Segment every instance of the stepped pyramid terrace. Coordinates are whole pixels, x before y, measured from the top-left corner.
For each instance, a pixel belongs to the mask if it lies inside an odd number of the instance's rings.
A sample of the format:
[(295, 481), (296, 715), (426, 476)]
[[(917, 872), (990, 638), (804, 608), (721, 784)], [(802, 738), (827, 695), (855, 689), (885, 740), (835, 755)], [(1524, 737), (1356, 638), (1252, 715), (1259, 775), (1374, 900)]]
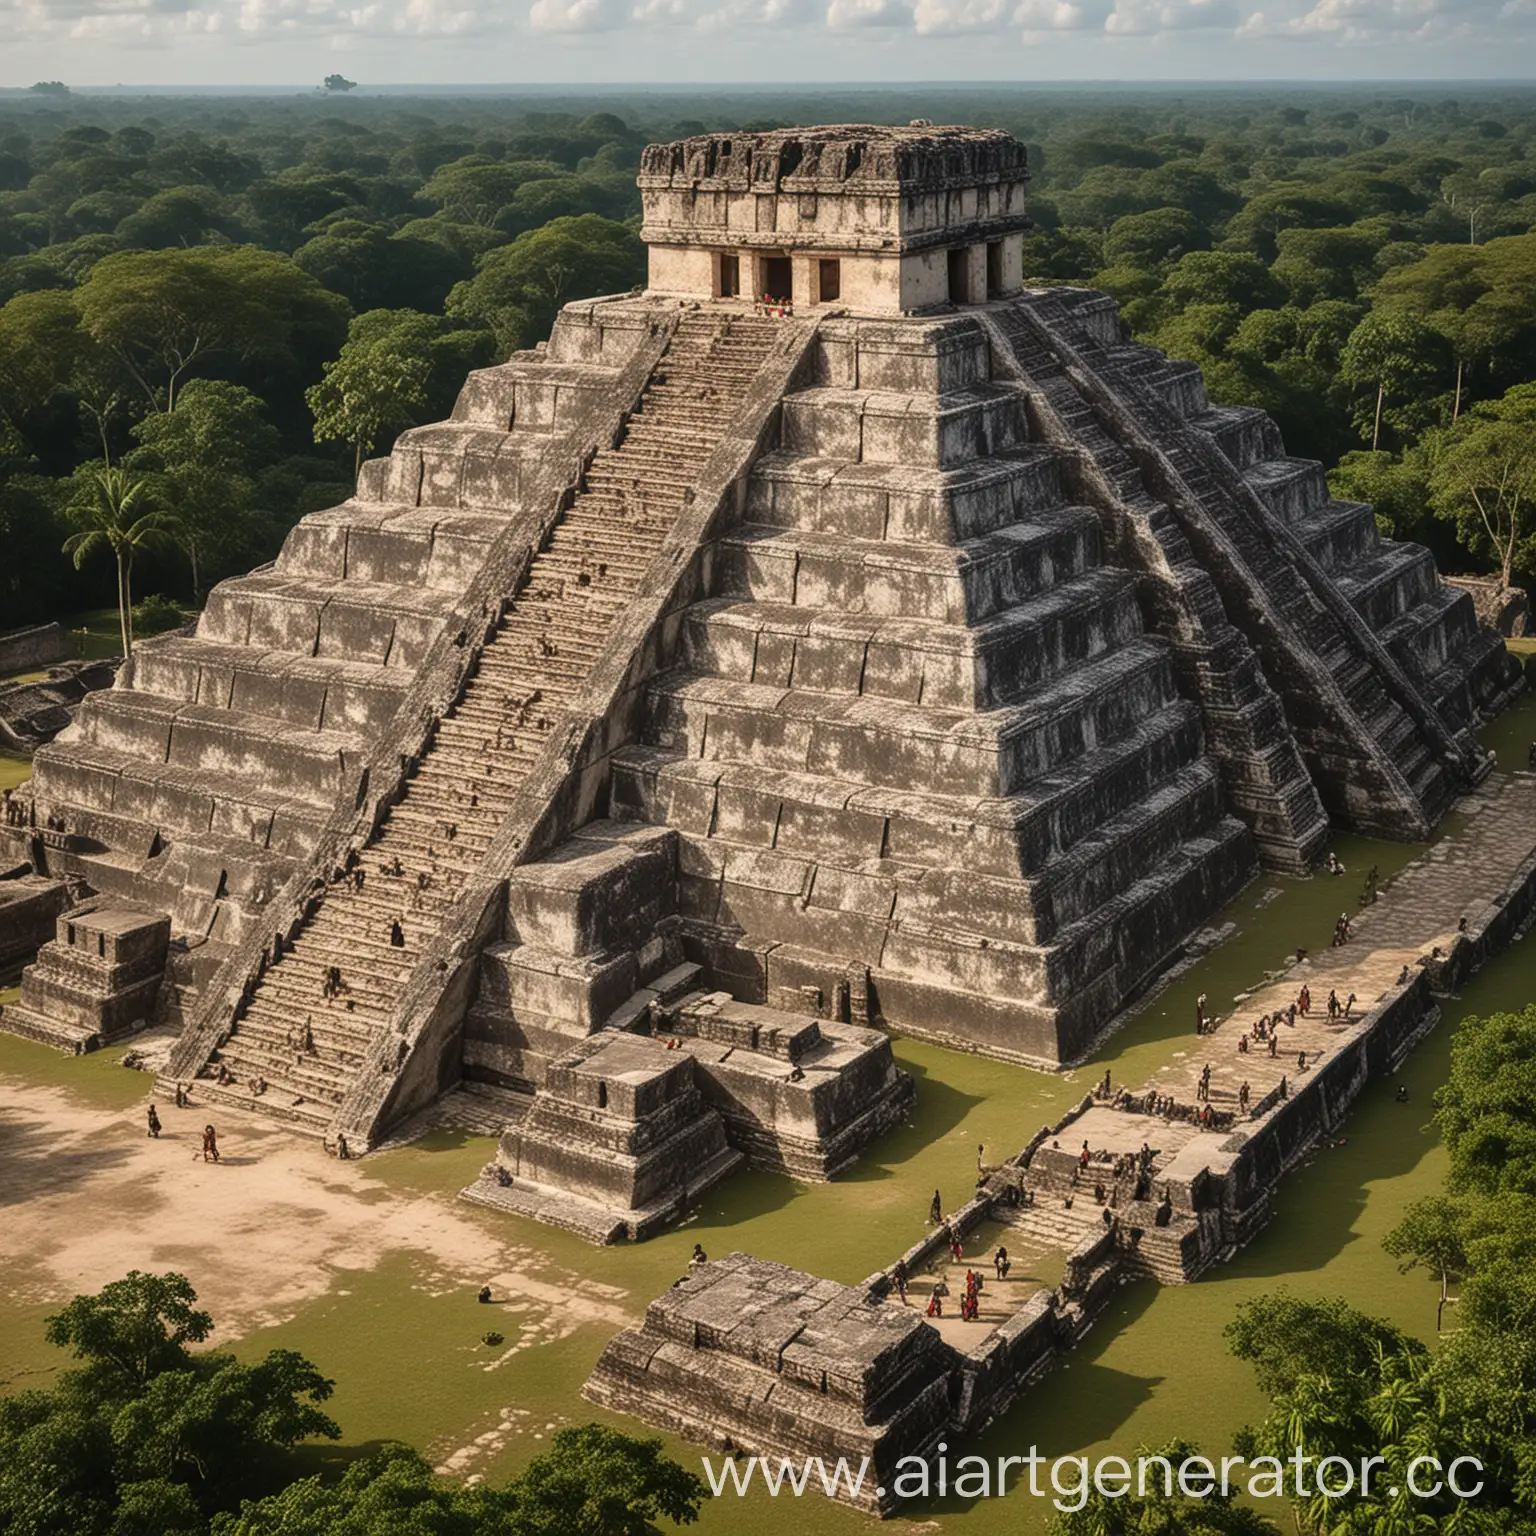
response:
[[(120, 975), (51, 948), (3, 1026), (73, 1049), (150, 1019), (179, 1030), (164, 1079), (362, 1152), (461, 1082), (485, 1088), (503, 1135), (471, 1198), (609, 1241), (646, 1237), (744, 1161), (810, 1181), (836, 1176), (908, 1113), (914, 1086), (892, 1058), (891, 1031), (1051, 1070), (1079, 1061), (1260, 869), (1305, 875), (1334, 827), (1422, 841), (1491, 768), (1473, 733), (1523, 687), (1520, 668), (1422, 547), (1381, 538), (1370, 507), (1331, 498), (1322, 465), (1292, 457), (1260, 410), (1211, 404), (1198, 369), (1131, 342), (1108, 296), (1030, 282), (1024, 149), (1004, 132), (914, 124), (705, 135), (647, 149), (640, 169), (649, 287), (565, 306), (547, 342), (467, 378), (450, 420), (405, 432), (341, 506), (302, 519), (273, 564), (215, 588), (194, 632), (150, 639), (36, 756), (0, 827), (0, 951), (31, 949), (73, 919), (133, 953)], [(927, 1402), (972, 1367), (871, 1323), (864, 1385), (829, 1412), (857, 1442), (889, 1407), (892, 1444), (934, 1439)], [(1216, 1240), (1195, 1196), (1135, 1263), (1181, 1276)], [(740, 1263), (698, 1305), (746, 1285), (770, 1307), (825, 1283)], [(1070, 1303), (1089, 1313), (1111, 1259), (1089, 1232)], [(1049, 1155), (1002, 1178), (988, 1206), (1048, 1185)], [(1035, 1364), (1049, 1353), (1038, 1306), (1009, 1338)], [(983, 1371), (975, 1403), (1007, 1395)]]

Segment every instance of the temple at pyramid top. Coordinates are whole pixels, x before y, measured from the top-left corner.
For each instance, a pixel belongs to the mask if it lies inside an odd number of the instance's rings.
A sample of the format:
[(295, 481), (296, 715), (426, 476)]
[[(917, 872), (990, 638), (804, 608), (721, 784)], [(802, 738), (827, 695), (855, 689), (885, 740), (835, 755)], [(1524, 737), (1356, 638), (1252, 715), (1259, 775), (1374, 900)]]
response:
[(708, 299), (767, 298), (802, 311), (834, 305), (857, 314), (911, 314), (947, 304), (976, 302), (1015, 294), (1022, 287), (1027, 169), (1024, 146), (1004, 131), (935, 126), (918, 120), (907, 127), (840, 125), (753, 133), (705, 134), (646, 148), (640, 174), (651, 293)]

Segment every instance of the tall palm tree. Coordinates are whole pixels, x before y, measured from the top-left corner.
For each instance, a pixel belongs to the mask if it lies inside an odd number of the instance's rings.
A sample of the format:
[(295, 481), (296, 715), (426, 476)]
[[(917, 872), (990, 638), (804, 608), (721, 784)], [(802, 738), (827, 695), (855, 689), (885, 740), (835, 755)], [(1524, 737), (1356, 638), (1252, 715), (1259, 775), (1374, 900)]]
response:
[(132, 656), (131, 577), (135, 555), (141, 550), (158, 548), (170, 544), (179, 526), (174, 518), (153, 506), (148, 482), (142, 477), (106, 462), (87, 469), (81, 486), (68, 511), (83, 526), (66, 540), (62, 550), (73, 557), (75, 568), (80, 569), (86, 559), (104, 548), (112, 550), (117, 568), (117, 597), (124, 658)]

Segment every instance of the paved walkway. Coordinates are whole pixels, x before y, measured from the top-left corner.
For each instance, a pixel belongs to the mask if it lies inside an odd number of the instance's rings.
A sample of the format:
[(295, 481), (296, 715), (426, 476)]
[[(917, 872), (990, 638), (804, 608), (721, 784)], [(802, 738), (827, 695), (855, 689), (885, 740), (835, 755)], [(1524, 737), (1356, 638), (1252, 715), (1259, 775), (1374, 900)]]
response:
[[(1237, 1112), (1240, 1086), (1247, 1081), (1252, 1105), (1260, 1103), (1284, 1078), (1294, 1088), (1399, 980), (1404, 964), (1412, 971), (1438, 947), (1445, 952), (1455, 940), (1462, 917), (1472, 922), (1506, 890), (1521, 865), (1536, 851), (1536, 775), (1494, 775), (1460, 805), (1456, 828), (1393, 879), (1374, 906), (1358, 912), (1355, 907), (1367, 871), (1352, 869), (1336, 879), (1340, 910), (1349, 913), (1354, 934), (1344, 946), (1309, 955), (1270, 982), (1235, 1000), (1211, 999), (1207, 1007), (1221, 1019), (1214, 1031), (1198, 1037), (1191, 1018), (1188, 1045), (1134, 1093), (1153, 1088), (1183, 1104), (1195, 1104), (1201, 1069), (1211, 1066), (1210, 1102), (1216, 1109)], [(1158, 1168), (1161, 1173), (1204, 1165), (1211, 1138), (1224, 1139), (1231, 1131), (1203, 1132), (1191, 1124), (1156, 1122), (1158, 1135), (1148, 1138), (1149, 1117), (1097, 1106), (1068, 1128), (1062, 1144), (1074, 1150), (1086, 1138), (1094, 1152), (1131, 1153), (1149, 1138), (1159, 1151)], [(1311, 988), (1311, 1016), (1279, 1025), (1277, 1055), (1251, 1039), (1256, 1020), (1288, 1009), (1304, 983)], [(1331, 988), (1342, 1001), (1356, 994), (1353, 1018), (1328, 1019), (1327, 1001)], [(1251, 1036), (1247, 1054), (1239, 1050), (1243, 1034)]]
[[(964, 1353), (977, 1349), (1037, 1291), (1060, 1283), (1063, 1255), (994, 1219), (982, 1223), (965, 1240), (962, 1260), (954, 1262), (944, 1248), (921, 1273), (910, 1278), (908, 1285), (908, 1301), (913, 1310), (924, 1316), (933, 1284), (941, 1278), (948, 1287), (942, 1318), (927, 1319), (947, 1343)], [(973, 1269), (984, 1279), (975, 1321), (961, 1319), (960, 1302), (965, 1293), (967, 1269)], [(1007, 1279), (997, 1279), (992, 1256), (1000, 1244), (1008, 1249), (1011, 1262)]]

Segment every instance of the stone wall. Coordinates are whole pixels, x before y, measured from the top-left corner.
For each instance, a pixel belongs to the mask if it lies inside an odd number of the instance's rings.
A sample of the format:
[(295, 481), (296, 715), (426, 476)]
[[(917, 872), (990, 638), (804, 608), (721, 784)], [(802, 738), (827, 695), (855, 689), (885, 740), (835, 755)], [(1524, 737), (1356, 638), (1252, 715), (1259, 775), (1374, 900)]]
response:
[(0, 879), (0, 968), (8, 968), (23, 960), (30, 960), (41, 946), (54, 937), (56, 920), (75, 901), (67, 882), (23, 874)]
[(108, 898), (96, 898), (64, 911), (56, 920), (55, 937), (39, 949), (35, 962), (24, 970), (19, 1000), (0, 1011), (0, 1027), (80, 1054), (121, 1038), (147, 1023), (159, 991), (167, 955), (171, 921), (164, 915), (127, 907)]
[(872, 1301), (862, 1292), (743, 1254), (733, 1254), (702, 1267), (648, 1306), (644, 1326), (611, 1339), (582, 1392), (601, 1406), (637, 1414), (648, 1423), (727, 1452), (739, 1450), (771, 1457), (845, 1457), (853, 1470), (867, 1457), (870, 1463), (858, 1504), (872, 1513), (891, 1514), (898, 1502), (892, 1485), (900, 1463), (909, 1458), (933, 1461), (948, 1427), (956, 1354), (915, 1315)]
[(27, 671), (45, 667), (66, 659), (73, 655), (70, 639), (58, 622), (46, 624), (0, 634), (0, 676), (13, 672)]

